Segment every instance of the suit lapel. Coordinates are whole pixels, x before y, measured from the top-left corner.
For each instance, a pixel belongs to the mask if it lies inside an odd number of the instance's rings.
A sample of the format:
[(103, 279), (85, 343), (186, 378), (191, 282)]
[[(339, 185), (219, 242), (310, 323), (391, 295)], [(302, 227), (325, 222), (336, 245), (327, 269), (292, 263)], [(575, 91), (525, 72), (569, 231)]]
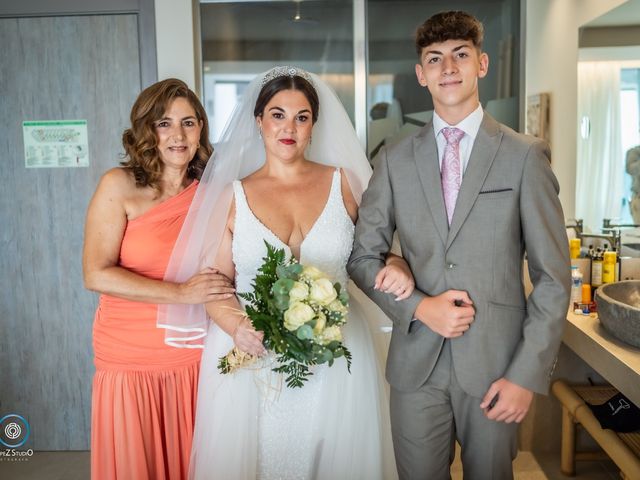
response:
[(432, 122), (428, 122), (422, 129), (422, 131), (413, 139), (414, 159), (420, 181), (427, 200), (427, 203), (435, 223), (436, 228), (444, 245), (446, 242), (449, 230), (442, 191), (440, 171), (436, 142)]
[(450, 246), (471, 210), (484, 183), (487, 175), (497, 153), (502, 138), (502, 134), (499, 129), (499, 124), (485, 112), (483, 119), (472, 149), (467, 167), (464, 174), (456, 205), (446, 241), (446, 249)]

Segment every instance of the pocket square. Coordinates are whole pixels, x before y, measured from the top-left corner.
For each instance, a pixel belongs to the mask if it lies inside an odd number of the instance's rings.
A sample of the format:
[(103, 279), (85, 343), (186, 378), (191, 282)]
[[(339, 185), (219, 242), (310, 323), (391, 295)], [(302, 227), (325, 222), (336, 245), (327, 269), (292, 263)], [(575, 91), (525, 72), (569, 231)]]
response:
[(502, 192), (513, 191), (513, 188), (502, 188), (500, 189), (495, 189), (480, 191), (479, 194), (485, 194), (498, 193)]

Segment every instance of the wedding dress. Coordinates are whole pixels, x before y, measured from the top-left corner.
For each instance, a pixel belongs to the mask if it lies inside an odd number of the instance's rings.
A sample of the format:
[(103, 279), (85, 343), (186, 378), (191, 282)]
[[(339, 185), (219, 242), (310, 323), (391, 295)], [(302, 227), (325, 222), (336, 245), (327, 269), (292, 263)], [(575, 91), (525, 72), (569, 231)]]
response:
[[(223, 376), (217, 368), (219, 358), (227, 354), (233, 346), (233, 340), (212, 322), (205, 340), (199, 383), (197, 410), (190, 471), (190, 477), (196, 479), (251, 480), (291, 479), (344, 480), (397, 479), (391, 441), (387, 401), (380, 357), (376, 352), (374, 336), (379, 335), (379, 325), (369, 325), (383, 314), (372, 304), (368, 304), (366, 315), (357, 299), (364, 297), (355, 291), (350, 300), (348, 322), (343, 328), (344, 341), (353, 356), (350, 374), (344, 358), (339, 358), (330, 368), (325, 364), (313, 367), (313, 374), (302, 388), (287, 388), (281, 375), (272, 372), (273, 357), (268, 356), (259, 363)], [(352, 246), (354, 227), (342, 200), (340, 170), (335, 170), (327, 204), (300, 246), (299, 260), (304, 265), (313, 265), (344, 286), (348, 281), (346, 266)], [(255, 216), (247, 202), (241, 182), (236, 180), (233, 185), (236, 212), (232, 250), (236, 271), (236, 290), (247, 293), (266, 253), (265, 240), (291, 257), (291, 249)]]

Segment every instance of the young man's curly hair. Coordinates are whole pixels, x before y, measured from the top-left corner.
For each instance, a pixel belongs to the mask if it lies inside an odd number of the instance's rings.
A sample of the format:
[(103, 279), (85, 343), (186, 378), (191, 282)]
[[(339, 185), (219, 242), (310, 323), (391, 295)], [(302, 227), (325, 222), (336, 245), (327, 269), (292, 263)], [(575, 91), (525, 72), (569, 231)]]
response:
[(462, 11), (448, 11), (436, 14), (425, 21), (416, 31), (415, 40), (416, 50), (418, 55), (422, 55), (422, 49), (432, 44), (445, 42), (448, 40), (470, 40), (477, 49), (481, 50), (482, 46), (484, 29), (482, 23), (472, 15)]

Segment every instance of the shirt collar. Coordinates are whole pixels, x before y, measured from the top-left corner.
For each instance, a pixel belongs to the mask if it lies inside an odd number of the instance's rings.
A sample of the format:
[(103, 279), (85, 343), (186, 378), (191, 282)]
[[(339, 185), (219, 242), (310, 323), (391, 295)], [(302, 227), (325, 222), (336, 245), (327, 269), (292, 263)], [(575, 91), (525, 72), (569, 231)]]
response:
[(482, 106), (479, 104), (475, 110), (456, 125), (448, 125), (434, 110), (433, 117), (433, 125), (436, 136), (440, 135), (443, 128), (450, 127), (460, 128), (463, 132), (474, 140), (479, 130), (484, 114)]

